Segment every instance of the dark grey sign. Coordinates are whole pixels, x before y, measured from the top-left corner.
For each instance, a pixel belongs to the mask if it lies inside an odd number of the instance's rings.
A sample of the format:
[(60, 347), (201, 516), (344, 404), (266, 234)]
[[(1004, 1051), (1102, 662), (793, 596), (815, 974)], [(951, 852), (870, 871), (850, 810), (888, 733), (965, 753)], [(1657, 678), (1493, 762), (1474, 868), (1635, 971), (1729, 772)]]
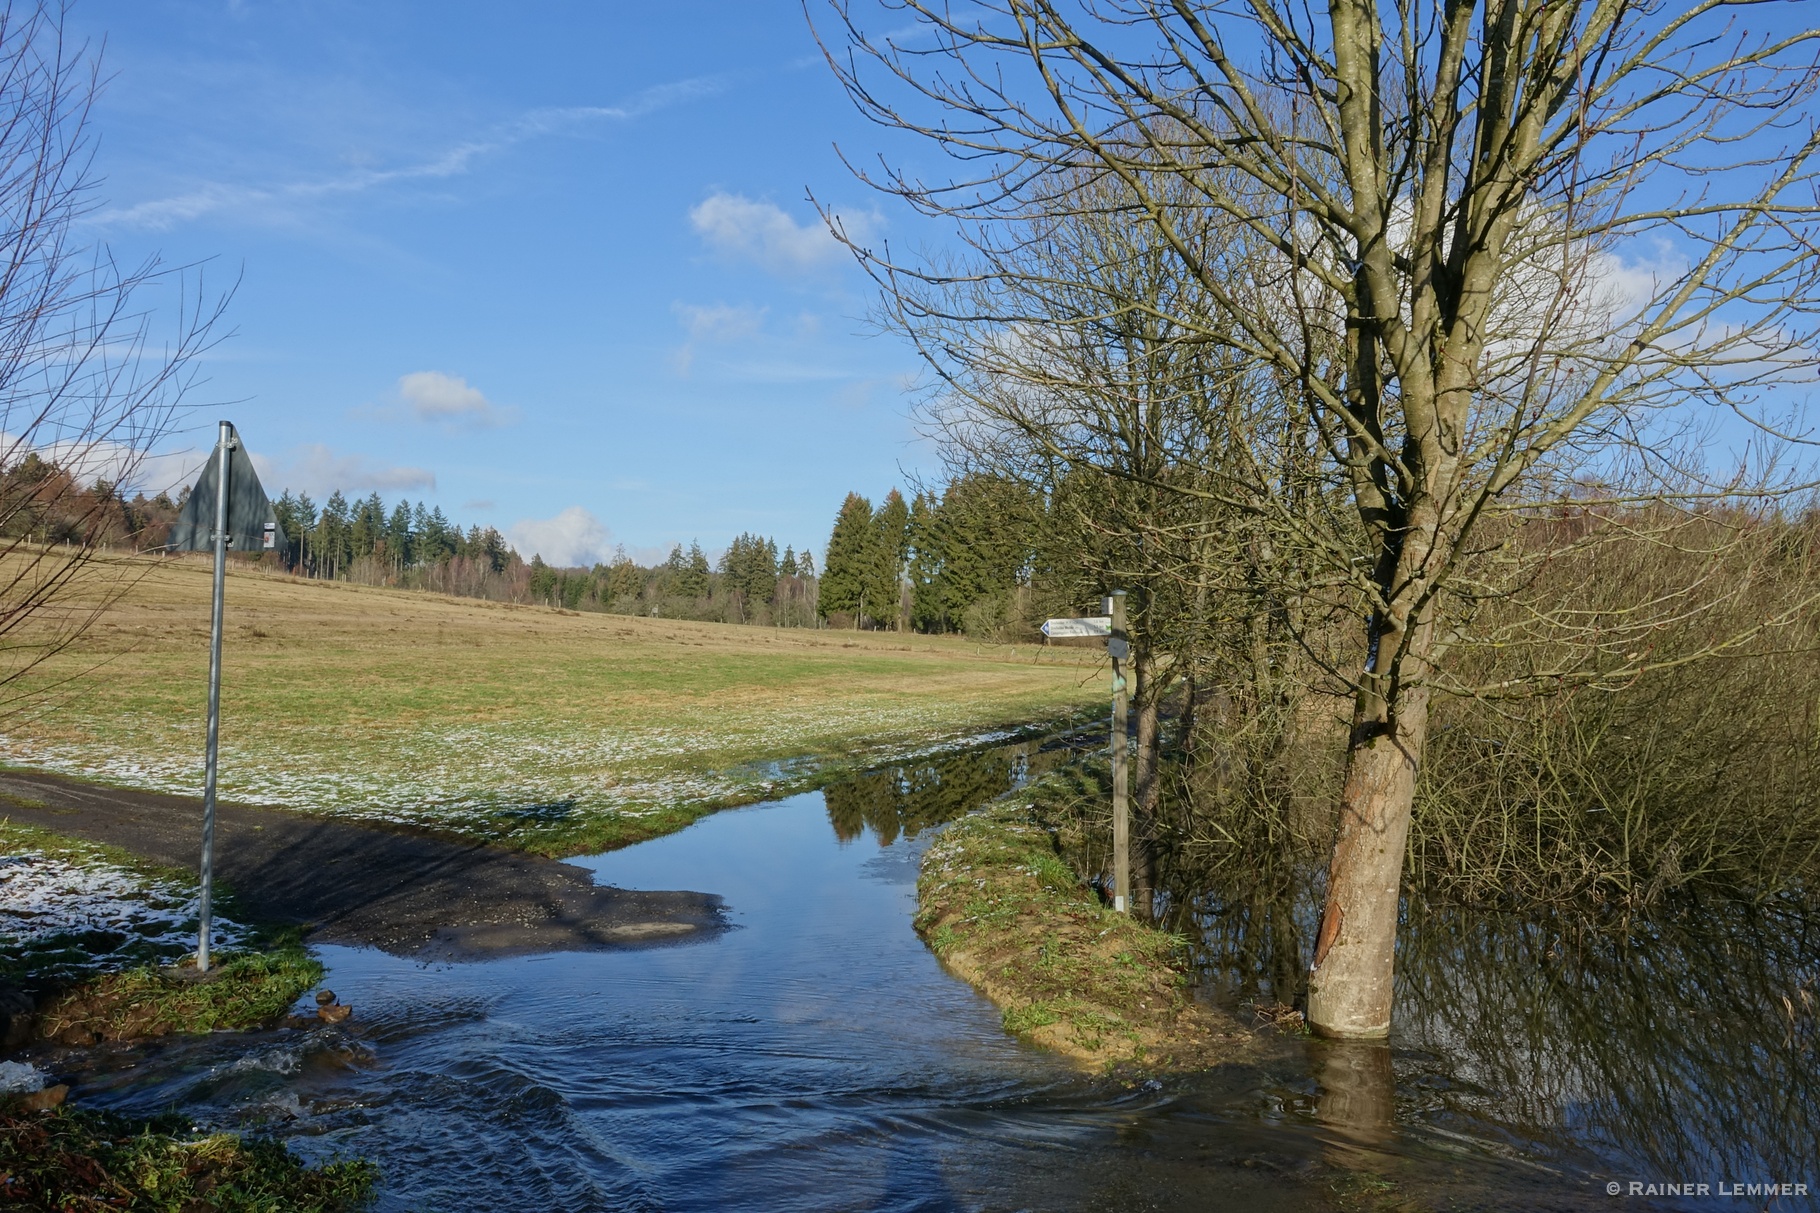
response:
[[(228, 543), (230, 551), (254, 553), (281, 548), (288, 542), (243, 445), (235, 438), (229, 450)], [(213, 549), (213, 532), (219, 481), (219, 453), (213, 451), (196, 486), (184, 504), (170, 535), (168, 546), (176, 550), (205, 551)]]

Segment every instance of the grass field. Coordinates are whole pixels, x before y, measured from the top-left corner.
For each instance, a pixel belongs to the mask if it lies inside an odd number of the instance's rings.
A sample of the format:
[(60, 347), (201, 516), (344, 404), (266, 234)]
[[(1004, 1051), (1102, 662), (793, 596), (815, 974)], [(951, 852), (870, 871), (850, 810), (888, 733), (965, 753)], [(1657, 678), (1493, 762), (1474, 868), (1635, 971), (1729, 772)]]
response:
[[(951, 637), (774, 629), (566, 612), (282, 577), (242, 567), (229, 574), (223, 683), (222, 794), (225, 799), (430, 826), (556, 853), (614, 845), (672, 830), (706, 811), (807, 785), (829, 772), (1097, 707), (1104, 682), (1081, 651), (976, 645)], [(209, 613), (207, 562), (148, 559), (144, 579), (73, 647), (14, 685), (35, 694), (0, 719), (0, 745), (9, 763), (150, 789), (196, 794), (202, 783)]]

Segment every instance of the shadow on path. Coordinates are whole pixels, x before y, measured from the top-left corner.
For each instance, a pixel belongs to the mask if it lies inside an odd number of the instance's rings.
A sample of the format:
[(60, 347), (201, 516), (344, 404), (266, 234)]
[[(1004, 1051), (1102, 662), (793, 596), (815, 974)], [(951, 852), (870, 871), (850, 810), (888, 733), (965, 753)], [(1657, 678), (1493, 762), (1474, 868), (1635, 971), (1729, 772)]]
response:
[[(470, 960), (520, 954), (636, 947), (698, 939), (726, 926), (719, 896), (685, 891), (632, 891), (594, 885), (591, 872), (576, 866), (491, 846), (463, 842), (394, 827), (329, 820), (278, 810), (221, 804), (216, 815), (216, 876), (232, 889), (237, 912), (255, 921), (304, 925), (311, 941), (373, 946), (393, 954), (431, 959)], [(0, 818), (122, 848), (157, 863), (195, 871), (199, 863), (201, 802), (197, 799), (93, 785), (55, 775), (0, 771)]]

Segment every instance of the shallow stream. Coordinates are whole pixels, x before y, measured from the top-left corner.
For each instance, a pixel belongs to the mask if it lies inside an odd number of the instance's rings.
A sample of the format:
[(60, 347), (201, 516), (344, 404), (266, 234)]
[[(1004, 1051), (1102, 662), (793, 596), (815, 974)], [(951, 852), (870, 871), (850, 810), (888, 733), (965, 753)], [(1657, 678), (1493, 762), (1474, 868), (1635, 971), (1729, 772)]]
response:
[[(1691, 1010), (1671, 997), (1652, 1023), (1600, 1023), (1597, 986), (1615, 982), (1612, 1007), (1632, 1015), (1651, 978), (1623, 981), (1623, 958), (1561, 963), (1560, 942), (1519, 923), (1457, 922), (1429, 933), (1407, 969), (1395, 1048), (1348, 1049), (1286, 1039), (1277, 1062), (1140, 1085), (1090, 1077), (1003, 1034), (995, 1008), (943, 970), (911, 930), (916, 867), (932, 826), (1007, 788), (1044, 757), (1028, 746), (869, 775), (836, 788), (712, 816), (678, 834), (584, 861), (604, 884), (711, 891), (725, 897), (733, 929), (689, 946), (429, 965), (365, 949), (320, 948), (334, 991), (357, 1010), (349, 1025), (162, 1042), (90, 1055), (74, 1093), (79, 1100), (138, 1113), (176, 1108), (203, 1124), (273, 1132), (311, 1158), (358, 1154), (382, 1168), (381, 1210), (879, 1210), (1611, 1208), (1606, 1183), (1785, 1179), (1814, 1183), (1814, 1141), (1815, 1077), (1786, 1070), (1813, 1050), (1812, 1020), (1723, 1031), (1717, 1017), (1772, 1003), (1770, 985), (1813, 975), (1810, 941), (1788, 942), (1769, 960), (1738, 923), (1706, 917), (1740, 952)], [(1665, 943), (1652, 952), (1656, 975), (1704, 953)], [(1763, 1200), (1668, 1199), (1660, 1207), (1764, 1208)], [(1449, 975), (1470, 955), (1504, 977)], [(1213, 993), (1230, 998), (1243, 983), (1226, 974)]]

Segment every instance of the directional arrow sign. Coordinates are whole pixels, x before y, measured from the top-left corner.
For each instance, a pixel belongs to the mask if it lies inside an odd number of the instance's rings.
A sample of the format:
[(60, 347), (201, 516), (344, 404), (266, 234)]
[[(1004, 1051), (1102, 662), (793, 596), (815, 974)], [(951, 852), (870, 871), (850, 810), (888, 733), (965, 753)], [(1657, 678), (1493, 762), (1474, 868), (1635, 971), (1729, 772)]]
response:
[(1109, 616), (1070, 618), (1051, 618), (1042, 625), (1041, 630), (1045, 636), (1052, 638), (1103, 638), (1111, 636), (1112, 620)]

